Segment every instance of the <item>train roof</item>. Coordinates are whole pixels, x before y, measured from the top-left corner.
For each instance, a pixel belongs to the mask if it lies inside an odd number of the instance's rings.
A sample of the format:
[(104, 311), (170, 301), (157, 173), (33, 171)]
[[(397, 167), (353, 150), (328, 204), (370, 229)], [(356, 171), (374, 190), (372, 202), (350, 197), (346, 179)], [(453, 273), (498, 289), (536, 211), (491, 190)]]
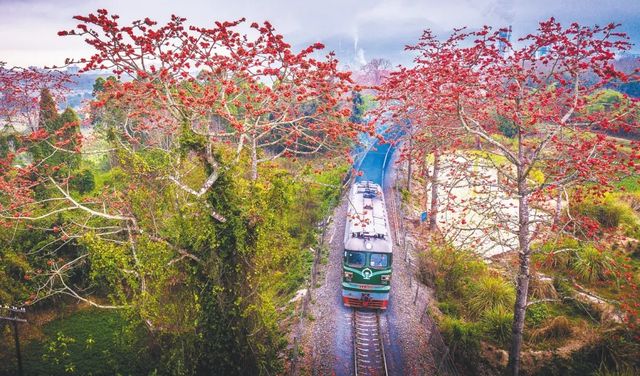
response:
[(386, 253), (392, 253), (392, 243), (389, 231), (389, 227), (383, 192), (379, 185), (369, 181), (362, 181), (354, 184), (350, 190), (348, 207), (349, 205), (345, 234), (345, 249), (357, 251), (370, 251)]

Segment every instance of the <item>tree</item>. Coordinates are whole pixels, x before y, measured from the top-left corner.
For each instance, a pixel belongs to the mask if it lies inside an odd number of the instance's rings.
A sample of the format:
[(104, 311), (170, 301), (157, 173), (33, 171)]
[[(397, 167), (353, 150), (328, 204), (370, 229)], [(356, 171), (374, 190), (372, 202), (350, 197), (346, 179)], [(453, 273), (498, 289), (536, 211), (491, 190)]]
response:
[[(304, 215), (316, 219), (299, 231), (302, 206), (324, 198), (295, 182), (291, 172), (282, 172), (279, 157), (331, 156), (343, 151), (362, 127), (348, 122), (351, 92), (349, 74), (339, 71), (332, 53), (321, 59), (315, 55), (323, 46), (317, 44), (295, 52), (268, 23), (252, 25), (248, 36), (240, 32), (241, 22), (220, 22), (209, 28), (190, 26), (178, 16), (162, 27), (147, 19), (120, 27), (117, 18), (100, 9), (96, 14), (76, 17), (81, 23), (75, 31), (60, 33), (84, 36), (97, 53), (83, 63), (84, 69), (111, 69), (118, 79), (98, 82), (92, 113), (96, 137), (109, 148), (91, 152), (107, 156), (111, 162), (108, 171), (97, 171), (93, 189), (89, 176), (66, 174), (45, 155), (24, 166), (3, 159), (0, 183), (0, 218), (3, 224), (24, 229), (34, 225), (53, 239), (39, 242), (32, 252), (42, 254), (44, 248), (57, 257), (41, 259), (39, 272), (30, 275), (35, 291), (28, 301), (34, 304), (55, 295), (67, 296), (103, 309), (128, 309), (162, 341), (179, 343), (170, 354), (183, 357), (173, 366), (192, 371), (215, 364), (224, 372), (278, 373), (284, 342), (280, 338), (277, 310), (293, 286), (298, 287), (303, 277), (289, 270), (303, 270), (310, 229), (317, 221), (317, 213)], [(50, 138), (56, 152), (81, 152), (66, 133), (70, 112), (51, 135), (45, 129), (31, 135), (35, 142)], [(308, 176), (307, 167), (295, 174)], [(269, 202), (277, 196), (278, 206)], [(295, 169), (302, 165), (290, 160)]]
[[(250, 25), (251, 34), (245, 35), (237, 31), (244, 19), (232, 22), (217, 22), (213, 28), (186, 26), (186, 19), (175, 16), (164, 26), (156, 27), (157, 23), (149, 19), (134, 22), (131, 26), (119, 26), (117, 15), (109, 15), (106, 10), (100, 10), (95, 14), (74, 17), (82, 23), (77, 29), (58, 34), (85, 37), (97, 51), (90, 59), (82, 60), (83, 70), (110, 69), (118, 76), (129, 76), (132, 81), (111, 87), (104, 97), (116, 98), (128, 106), (127, 118), (136, 138), (151, 136), (162, 148), (180, 140), (180, 135), (189, 133), (201, 140), (203, 154), (219, 142), (234, 143), (238, 155), (247, 149), (252, 162), (252, 178), (257, 179), (258, 164), (284, 156), (309, 155), (328, 148), (330, 142), (334, 143), (344, 136), (353, 138), (362, 127), (354, 127), (345, 122), (349, 115), (349, 108), (341, 105), (341, 100), (349, 93), (349, 73), (339, 71), (333, 53), (329, 53), (322, 61), (312, 56), (325, 46), (317, 43), (295, 53), (269, 23)], [(206, 191), (215, 181), (220, 172), (219, 164), (209, 154), (207, 158), (211, 173), (196, 193)], [(171, 176), (173, 182), (185, 188), (179, 176)]]
[(349, 121), (353, 123), (361, 123), (365, 120), (363, 119), (364, 111), (364, 100), (361, 93), (355, 90), (352, 95), (352, 106), (351, 115)]
[(43, 90), (40, 107), (40, 118), (39, 122), (41, 126), (38, 133), (33, 133), (30, 142), (30, 149), (32, 156), (36, 161), (41, 162), (42, 167), (51, 167), (56, 169), (56, 174), (70, 174), (79, 167), (81, 159), (80, 151), (82, 142), (82, 136), (80, 132), (80, 119), (73, 109), (69, 108), (65, 109), (60, 115), (55, 111), (55, 107), (51, 109), (52, 102), (50, 92)]
[[(417, 65), (412, 68), (404, 68), (391, 72), (380, 88), (378, 95), (378, 101), (382, 104), (374, 112), (378, 119), (390, 122), (395, 125), (389, 129), (392, 133), (393, 142), (402, 142), (400, 160), (407, 160), (409, 168), (407, 174), (407, 188), (409, 189), (412, 173), (412, 167), (415, 161), (422, 161), (422, 173), (425, 178), (425, 208), (429, 213), (429, 230), (436, 230), (439, 216), (441, 199), (439, 199), (442, 156), (448, 151), (458, 146), (458, 138), (462, 133), (452, 128), (453, 116), (446, 111), (441, 111), (437, 106), (437, 102), (428, 99), (439, 95), (443, 89), (433, 81), (434, 77), (424, 66)], [(398, 140), (398, 131), (401, 135)]]
[(391, 68), (391, 63), (388, 59), (380, 58), (375, 58), (365, 64), (361, 69), (364, 73), (365, 81), (371, 86), (377, 86), (383, 83), (389, 72)]
[(58, 114), (55, 102), (51, 93), (48, 88), (42, 88), (40, 95), (39, 107), (38, 128), (45, 129), (50, 132), (53, 122), (58, 118)]
[[(18, 128), (25, 127), (31, 130), (37, 130), (39, 122), (39, 97), (41, 93), (52, 94), (56, 95), (65, 91), (65, 86), (70, 82), (71, 78), (68, 74), (59, 71), (31, 68), (11, 67), (7, 68), (5, 62), (0, 62), (0, 92), (2, 96), (2, 102), (0, 106), (0, 120), (3, 128), (8, 125)], [(48, 104), (48, 111), (55, 110), (55, 105)]]
[[(418, 53), (416, 62), (429, 76), (430, 96), (422, 99), (435, 102), (438, 112), (452, 114), (455, 118), (454, 129), (468, 135), (467, 141), (476, 141), (480, 144), (469, 143), (465, 148), (470, 149), (478, 146), (489, 153), (501, 156), (500, 162), (490, 158), (486, 160), (503, 178), (497, 182), (476, 174), (476, 178), (516, 199), (517, 212), (515, 223), (504, 217), (488, 231), (497, 231), (498, 227), (510, 229), (516, 236), (515, 248), (518, 253), (517, 290), (509, 362), (510, 374), (518, 375), (525, 314), (529, 302), (527, 297), (530, 278), (531, 242), (534, 236), (561, 230), (562, 226), (551, 226), (547, 218), (532, 218), (531, 207), (546, 208), (546, 203), (569, 185), (593, 182), (592, 190), (602, 191), (610, 187), (611, 179), (637, 172), (638, 146), (635, 142), (630, 143), (631, 150), (618, 140), (594, 132), (595, 129), (609, 131), (638, 126), (627, 121), (637, 104), (626, 99), (616, 112), (588, 108), (588, 97), (604, 86), (627, 80), (627, 76), (615, 70), (612, 63), (616, 53), (629, 49), (628, 37), (616, 31), (618, 25), (586, 27), (574, 23), (565, 28), (553, 19), (541, 23), (536, 33), (522, 37), (515, 46), (501, 36), (501, 30), (494, 31), (487, 27), (475, 32), (457, 30), (446, 40), (441, 42), (427, 30), (417, 44), (409, 49)], [(508, 119), (510, 129), (516, 131), (512, 140), (503, 138), (504, 119)], [(550, 52), (542, 56), (535, 53), (543, 48)], [(533, 177), (534, 171), (542, 171), (543, 178)], [(506, 46), (506, 51), (500, 49), (499, 45)]]

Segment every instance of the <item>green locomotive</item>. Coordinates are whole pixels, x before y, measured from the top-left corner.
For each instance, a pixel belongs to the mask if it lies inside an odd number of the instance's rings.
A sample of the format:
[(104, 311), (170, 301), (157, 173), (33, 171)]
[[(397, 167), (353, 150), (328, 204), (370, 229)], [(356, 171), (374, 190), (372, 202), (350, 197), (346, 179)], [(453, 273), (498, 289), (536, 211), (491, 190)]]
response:
[(392, 270), (392, 242), (389, 232), (389, 227), (383, 192), (379, 185), (369, 181), (364, 181), (353, 184), (349, 196), (349, 208), (345, 228), (343, 263), (342, 298), (345, 305), (351, 307), (364, 307), (382, 309), (386, 309), (388, 305)]

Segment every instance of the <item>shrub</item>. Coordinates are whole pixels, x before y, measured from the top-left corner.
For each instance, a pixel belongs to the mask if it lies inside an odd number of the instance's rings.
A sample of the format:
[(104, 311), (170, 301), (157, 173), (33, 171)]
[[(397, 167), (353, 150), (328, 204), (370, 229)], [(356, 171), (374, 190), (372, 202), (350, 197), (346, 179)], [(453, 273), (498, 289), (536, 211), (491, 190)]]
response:
[(427, 286), (432, 288), (436, 287), (436, 282), (438, 271), (437, 265), (436, 264), (431, 256), (425, 252), (424, 252), (419, 255), (418, 262), (418, 268), (416, 272), (416, 277), (418, 281)]
[(597, 220), (599, 224), (605, 228), (613, 228), (618, 227), (623, 214), (623, 208), (618, 205), (609, 205), (604, 203), (600, 204), (596, 204), (592, 202), (585, 202), (578, 205), (576, 208), (579, 213), (586, 216)]
[(465, 321), (462, 319), (453, 318), (445, 316), (441, 322), (441, 328), (442, 334), (447, 342), (450, 350), (454, 357), (461, 356), (465, 358), (471, 358), (478, 353), (480, 347), (481, 331), (479, 325), (475, 323)]
[(459, 309), (458, 305), (453, 302), (447, 301), (443, 301), (438, 303), (438, 309), (444, 314), (449, 316), (458, 317), (459, 315)]
[(616, 275), (613, 273), (617, 267), (615, 260), (607, 252), (599, 250), (591, 245), (586, 245), (588, 246), (581, 247), (576, 254), (576, 257), (572, 264), (573, 269), (582, 280), (586, 282), (593, 282), (596, 280), (606, 280)]
[(594, 375), (638, 375), (640, 370), (640, 342), (633, 336), (635, 335), (624, 328), (619, 327), (615, 328), (608, 328), (602, 331), (601, 337), (596, 341), (591, 343), (586, 346), (574, 356), (574, 363), (579, 367), (583, 374), (591, 370), (598, 370)]
[(87, 193), (92, 191), (95, 187), (95, 180), (94, 175), (92, 171), (88, 169), (85, 169), (77, 173), (75, 177), (71, 179), (72, 188), (76, 190), (81, 194)]
[(577, 212), (585, 216), (595, 219), (602, 227), (610, 229), (617, 228), (621, 228), (627, 236), (638, 238), (640, 235), (640, 221), (634, 211), (634, 207), (638, 206), (638, 195), (634, 193), (629, 194), (610, 194), (601, 202), (585, 201), (576, 205)]
[(466, 287), (471, 277), (481, 275), (486, 273), (487, 267), (481, 259), (476, 255), (469, 251), (457, 249), (449, 244), (444, 244), (432, 243), (425, 257), (429, 258), (436, 266), (436, 274), (435, 278), (436, 292), (439, 298), (450, 296), (462, 296)]
[(470, 285), (470, 296), (468, 302), (468, 306), (470, 313), (476, 317), (482, 316), (485, 311), (498, 308), (509, 308), (513, 306), (515, 301), (515, 289), (511, 283), (498, 276), (484, 276), (476, 283)]
[(539, 326), (543, 322), (548, 319), (551, 315), (551, 311), (547, 304), (539, 303), (541, 304), (535, 304), (527, 308), (526, 313), (525, 319), (528, 325), (535, 327)]
[(538, 299), (554, 299), (558, 298), (558, 293), (553, 285), (553, 281), (549, 278), (543, 279), (538, 275), (531, 277), (529, 288), (529, 296), (534, 297)]
[(513, 319), (513, 314), (504, 307), (495, 307), (485, 312), (481, 320), (482, 325), (484, 332), (499, 344), (503, 345), (507, 344), (510, 338), (511, 334)]
[(537, 341), (552, 340), (556, 340), (564, 338), (572, 334), (572, 324), (570, 320), (565, 316), (561, 316), (563, 315), (546, 320), (545, 325), (538, 329), (532, 331), (531, 336), (532, 340)]
[(565, 270), (569, 268), (575, 252), (580, 246), (579, 242), (576, 239), (568, 237), (564, 237), (554, 241), (550, 241), (541, 245), (537, 245), (533, 247), (536, 252), (534, 254), (534, 260), (541, 263), (542, 266), (548, 269), (557, 270)]

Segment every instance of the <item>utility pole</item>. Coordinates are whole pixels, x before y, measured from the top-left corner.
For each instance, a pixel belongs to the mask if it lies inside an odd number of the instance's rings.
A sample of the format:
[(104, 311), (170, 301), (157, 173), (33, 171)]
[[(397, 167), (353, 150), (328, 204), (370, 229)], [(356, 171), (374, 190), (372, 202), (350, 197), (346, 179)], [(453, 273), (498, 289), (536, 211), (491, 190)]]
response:
[(23, 376), (22, 358), (21, 355), (19, 337), (18, 327), (18, 323), (21, 322), (25, 323), (28, 321), (25, 319), (19, 318), (17, 314), (22, 314), (26, 313), (25, 308), (20, 308), (13, 306), (0, 306), (0, 310), (3, 312), (8, 311), (8, 316), (4, 316), (3, 314), (0, 314), (0, 320), (11, 321), (13, 325), (13, 332), (16, 352), (16, 356), (18, 368), (18, 375)]

